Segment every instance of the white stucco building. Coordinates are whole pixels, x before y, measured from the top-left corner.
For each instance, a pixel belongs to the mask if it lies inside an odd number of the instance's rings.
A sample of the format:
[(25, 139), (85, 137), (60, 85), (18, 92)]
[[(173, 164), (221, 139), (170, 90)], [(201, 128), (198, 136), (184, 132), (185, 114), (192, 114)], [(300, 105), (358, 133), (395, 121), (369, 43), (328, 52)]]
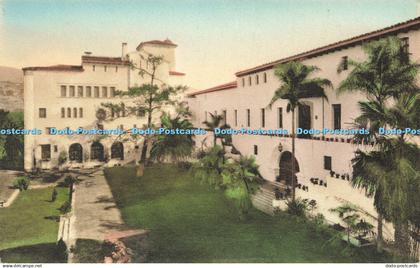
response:
[[(128, 116), (124, 113), (112, 114), (108, 110), (104, 109), (108, 116), (109, 120), (98, 120), (97, 111), (103, 108), (101, 104), (109, 102), (129, 105), (133, 101), (128, 97), (114, 96), (116, 90), (124, 91), (131, 87), (151, 82), (148, 74), (139, 75), (139, 70), (130, 67), (130, 63), (147, 70), (151, 68), (147, 61), (148, 55), (163, 56), (163, 62), (158, 68), (156, 74), (156, 84), (182, 85), (185, 74), (175, 70), (175, 50), (177, 46), (168, 39), (163, 41), (155, 40), (140, 43), (134, 52), (128, 52), (126, 43), (122, 44), (121, 57), (110, 57), (94, 56), (86, 52), (81, 59), (81, 65), (59, 65), (44, 67), (24, 67), (24, 113), (25, 129), (37, 128), (42, 131), (42, 135), (25, 135), (24, 146), (24, 168), (28, 171), (36, 168), (45, 169), (55, 168), (59, 166), (76, 167), (89, 167), (106, 163), (111, 165), (139, 160), (141, 149), (141, 140), (129, 140), (126, 135), (121, 136), (113, 135), (103, 137), (92, 135), (49, 135), (50, 128), (64, 129), (68, 128), (74, 130), (80, 127), (86, 129), (110, 129), (121, 128), (126, 130), (135, 127), (141, 128), (146, 122), (145, 114), (140, 112), (135, 116)], [(59, 163), (60, 155), (68, 160), (64, 163)]]
[[(194, 125), (203, 127), (202, 122), (210, 118), (209, 113), (223, 114), (227, 123), (233, 128), (272, 129), (283, 128), (292, 131), (291, 113), (286, 112), (287, 100), (277, 100), (271, 109), (267, 107), (280, 83), (274, 72), (274, 66), (291, 61), (300, 61), (304, 64), (317, 66), (321, 70), (314, 75), (331, 80), (334, 88), (326, 88), (327, 101), (317, 96), (302, 99), (307, 106), (298, 110), (296, 116), (296, 127), (319, 129), (329, 128), (333, 129), (352, 128), (353, 119), (359, 115), (358, 101), (367, 99), (363, 95), (356, 93), (337, 94), (336, 89), (341, 81), (350, 73), (348, 69), (338, 74), (337, 66), (344, 59), (350, 58), (359, 61), (366, 59), (361, 45), (367, 42), (391, 35), (398, 36), (404, 43), (413, 60), (420, 62), (420, 17), (412, 20), (331, 44), (292, 56), (237, 72), (235, 80), (215, 87), (189, 94), (189, 103), (194, 115)], [(316, 199), (318, 206), (317, 211), (323, 213), (329, 221), (338, 222), (339, 218), (330, 212), (329, 208), (334, 208), (347, 201), (357, 205), (376, 218), (376, 213), (373, 207), (373, 200), (365, 197), (364, 192), (352, 188), (349, 182), (352, 172), (351, 161), (357, 148), (365, 149), (371, 148), (371, 144), (353, 144), (351, 136), (335, 135), (313, 135), (309, 137), (296, 138), (296, 163), (298, 183), (297, 197)], [(284, 178), (291, 163), (291, 137), (278, 135), (232, 135), (234, 145), (242, 154), (255, 156), (264, 180), (275, 181)], [(385, 229), (385, 237), (392, 237), (392, 229), (388, 225)], [(330, 176), (332, 170), (335, 176)], [(196, 145), (201, 146), (200, 140)], [(204, 142), (211, 142), (211, 138)]]

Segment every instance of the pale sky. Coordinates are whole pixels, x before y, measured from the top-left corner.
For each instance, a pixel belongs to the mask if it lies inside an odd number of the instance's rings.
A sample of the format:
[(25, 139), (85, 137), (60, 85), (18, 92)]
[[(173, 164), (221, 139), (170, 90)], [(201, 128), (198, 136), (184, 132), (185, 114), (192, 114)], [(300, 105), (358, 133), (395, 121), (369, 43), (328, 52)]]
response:
[(197, 89), (202, 89), (234, 80), (235, 72), (357, 35), (378, 29), (413, 18), (417, 16), (416, 0), (217, 0), (211, 1), (195, 0), (67, 0), (0, 0), (0, 66), (18, 67), (60, 64), (80, 64), (80, 56), (85, 51), (91, 51), (94, 55), (121, 56), (121, 42), (128, 42), (129, 51), (133, 50), (141, 41), (169, 38), (179, 45), (177, 49), (177, 71), (187, 72), (186, 84)]

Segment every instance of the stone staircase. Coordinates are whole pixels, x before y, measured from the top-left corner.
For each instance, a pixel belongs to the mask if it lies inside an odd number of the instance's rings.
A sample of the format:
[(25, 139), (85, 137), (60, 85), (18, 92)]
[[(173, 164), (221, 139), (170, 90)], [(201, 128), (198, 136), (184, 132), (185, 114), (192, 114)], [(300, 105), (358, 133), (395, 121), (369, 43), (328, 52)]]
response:
[(270, 215), (274, 215), (273, 199), (274, 200), (275, 199), (275, 195), (273, 191), (265, 187), (261, 186), (251, 198), (252, 203), (254, 207), (263, 212)]

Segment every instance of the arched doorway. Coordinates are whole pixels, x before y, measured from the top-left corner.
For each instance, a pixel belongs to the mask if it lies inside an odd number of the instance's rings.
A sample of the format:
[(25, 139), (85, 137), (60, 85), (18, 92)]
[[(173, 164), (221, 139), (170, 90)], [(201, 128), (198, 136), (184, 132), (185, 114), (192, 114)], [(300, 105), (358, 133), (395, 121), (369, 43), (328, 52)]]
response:
[(111, 158), (114, 159), (118, 159), (123, 160), (124, 158), (124, 148), (122, 143), (120, 142), (114, 142), (111, 147)]
[(103, 145), (99, 142), (93, 142), (91, 146), (91, 160), (95, 160), (104, 161), (104, 149)]
[(83, 159), (83, 150), (82, 146), (78, 143), (73, 143), (75, 144), (71, 144), (69, 148), (69, 160), (71, 161), (75, 161), (79, 163), (82, 163)]
[[(280, 157), (279, 163), (279, 167), (280, 171), (278, 176), (277, 181), (281, 181), (286, 183), (287, 185), (291, 185), (292, 183), (292, 153), (288, 151), (285, 151)], [(295, 174), (299, 172), (299, 166), (297, 161), (295, 157), (294, 159), (295, 166), (294, 171), (294, 176), (293, 176), (296, 180), (296, 176)]]

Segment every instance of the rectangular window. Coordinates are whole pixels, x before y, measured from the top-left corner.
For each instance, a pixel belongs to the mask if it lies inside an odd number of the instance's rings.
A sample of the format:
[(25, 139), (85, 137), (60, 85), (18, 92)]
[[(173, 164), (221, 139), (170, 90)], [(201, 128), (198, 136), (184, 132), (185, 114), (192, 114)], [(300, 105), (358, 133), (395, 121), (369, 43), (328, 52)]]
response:
[(115, 72), (118, 72), (118, 66), (115, 67)]
[(139, 109), (138, 112), (138, 116), (140, 117), (144, 117), (146, 115), (146, 111), (143, 109)]
[(121, 106), (122, 112), (121, 110), (122, 114), (122, 117), (126, 117), (126, 109), (124, 104), (123, 102)]
[(94, 73), (95, 69), (95, 65), (92, 66), (92, 70)]
[(104, 66), (104, 72), (107, 72), (107, 66)]
[(92, 97), (92, 93), (91, 86), (87, 86), (86, 89), (86, 97)]
[(46, 108), (39, 108), (39, 118), (46, 118), (47, 115)]
[(238, 124), (238, 116), (236, 108), (234, 111), (234, 121), (236, 127)]
[(51, 158), (51, 145), (49, 144), (45, 145), (41, 145), (41, 156), (42, 160), (50, 160)]
[(259, 82), (259, 75), (256, 75), (256, 83), (258, 86)]
[(58, 152), (58, 146), (56, 145), (54, 145), (54, 152)]
[(401, 43), (402, 47), (401, 45), (404, 54), (408, 55), (409, 53), (409, 39), (408, 37), (405, 37), (400, 39), (401, 41)]
[(331, 156), (324, 156), (324, 169), (327, 170), (331, 170), (332, 168), (332, 160)]
[(69, 96), (71, 97), (75, 97), (75, 86), (70, 86), (69, 89), (70, 89)]
[(342, 59), (342, 66), (343, 70), (348, 70), (348, 56), (343, 56)]
[(76, 118), (77, 118), (77, 108), (73, 108), (73, 117)]
[(67, 93), (66, 95), (67, 91), (67, 87), (64, 85), (62, 85), (61, 88), (61, 97), (66, 97)]
[(280, 106), (277, 110), (278, 124), (278, 128), (283, 128), (283, 116), (282, 109)]
[(102, 96), (103, 98), (107, 98), (108, 97), (107, 88), (108, 87), (102, 87)]
[(267, 74), (265, 73), (264, 72), (263, 77), (264, 83), (268, 82), (267, 81)]
[(263, 127), (265, 127), (265, 110), (263, 107), (261, 110), (261, 127), (265, 128)]
[(83, 97), (83, 86), (78, 86), (78, 97)]
[(341, 104), (334, 104), (332, 105), (333, 111), (333, 128), (336, 129), (341, 129)]
[(65, 118), (65, 108), (61, 108), (61, 118)]
[(110, 90), (110, 97), (115, 97), (115, 87), (111, 87)]
[(224, 124), (227, 124), (227, 111), (225, 110), (223, 110), (222, 114), (223, 112), (223, 120)]
[(83, 108), (79, 108), (79, 117), (82, 118), (83, 118)]
[(256, 145), (254, 145), (254, 155), (258, 155), (258, 146)]
[(99, 89), (99, 87), (95, 86), (94, 89), (94, 96), (95, 98), (99, 98), (99, 92), (100, 94)]
[(247, 123), (247, 127), (250, 127), (250, 122), (251, 124), (250, 119), (250, 109), (246, 109), (246, 113)]
[(251, 87), (252, 84), (252, 78), (250, 75), (248, 78), (249, 81), (248, 82)]
[(245, 87), (245, 78), (242, 78), (242, 87)]

